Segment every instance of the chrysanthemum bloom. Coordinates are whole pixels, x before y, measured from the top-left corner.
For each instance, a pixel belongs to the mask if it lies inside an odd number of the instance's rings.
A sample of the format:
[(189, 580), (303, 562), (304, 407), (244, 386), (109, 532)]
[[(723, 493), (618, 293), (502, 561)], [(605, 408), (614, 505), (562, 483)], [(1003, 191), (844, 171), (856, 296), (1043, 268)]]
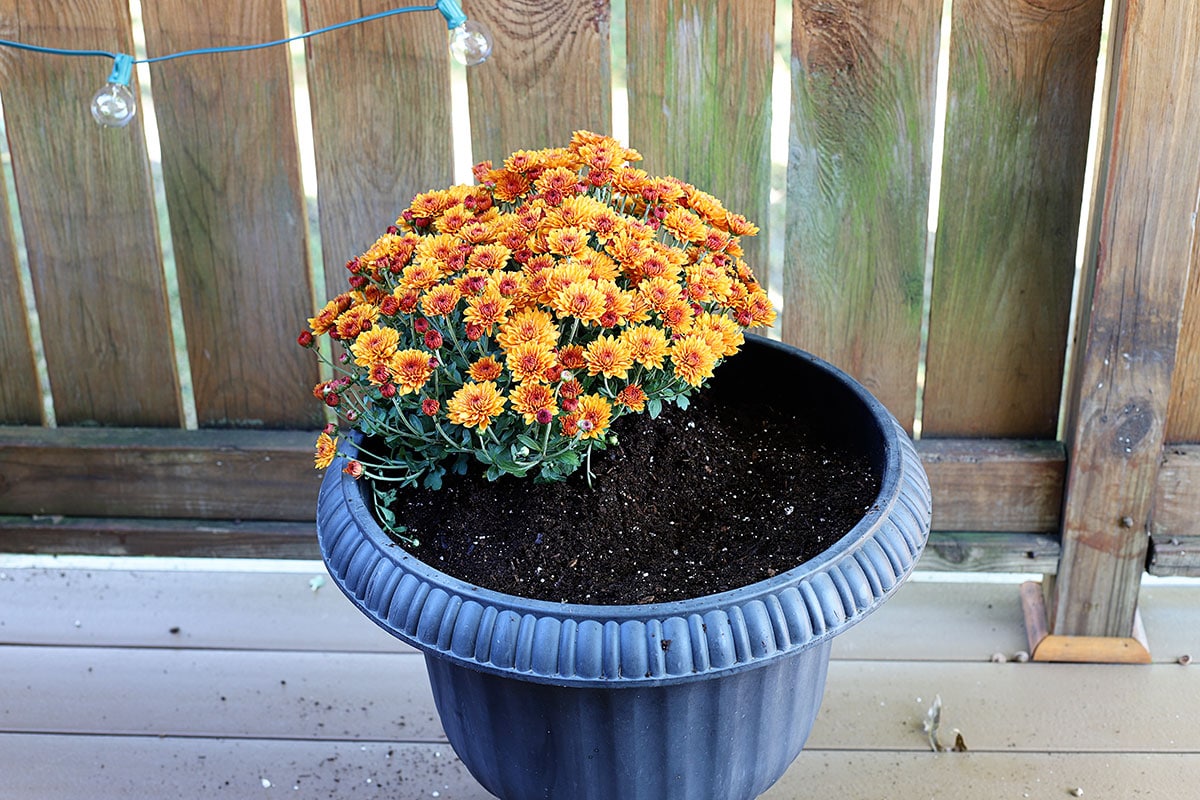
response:
[(337, 452), (336, 438), (322, 432), (318, 437), (316, 442), (314, 463), (316, 469), (325, 469), (330, 465), (336, 456)]
[(490, 271), (503, 269), (506, 265), (511, 254), (511, 250), (503, 245), (497, 244), (486, 244), (474, 248), (467, 260), (466, 268)]
[(668, 349), (668, 345), (665, 333), (660, 328), (650, 325), (638, 325), (622, 330), (621, 338), (629, 348), (632, 357), (635, 362), (652, 369), (662, 369)]
[(698, 243), (704, 241), (708, 233), (708, 229), (698, 216), (681, 207), (676, 207), (669, 210), (663, 220), (663, 226), (680, 242)]
[(725, 221), (727, 230), (735, 236), (752, 236), (758, 234), (759, 228), (742, 215), (727, 212)]
[(484, 431), (488, 428), (493, 418), (502, 413), (506, 400), (499, 392), (495, 383), (490, 381), (479, 383), (467, 383), (457, 390), (447, 402), (447, 414), (450, 421), (459, 425)]
[(554, 347), (557, 343), (560, 333), (548, 312), (530, 308), (516, 313), (502, 325), (497, 335), (497, 341), (504, 350), (510, 350), (518, 345), (530, 342), (536, 342), (548, 348)]
[(442, 277), (444, 270), (436, 261), (418, 261), (404, 267), (400, 277), (399, 286), (406, 289), (422, 290), (434, 285)]
[(594, 439), (601, 438), (606, 432), (611, 420), (611, 404), (603, 397), (596, 394), (580, 396), (577, 413), (579, 417), (579, 429), (582, 433), (581, 438), (586, 439)]
[(564, 369), (571, 370), (582, 368), (586, 365), (583, 346), (577, 345), (567, 345), (560, 348), (558, 352), (558, 362)]
[(635, 412), (639, 412), (643, 411), (648, 398), (643, 389), (638, 384), (629, 384), (620, 391), (616, 398), (616, 403), (627, 407)]
[(525, 175), (505, 169), (493, 172), (495, 183), (493, 192), (496, 200), (505, 203), (510, 203), (521, 197), (529, 191), (532, 185)]
[(692, 386), (697, 386), (707, 378), (712, 377), (714, 367), (718, 358), (702, 337), (688, 334), (674, 342), (670, 349), (670, 356), (676, 376)]
[(546, 416), (540, 412), (546, 411), (552, 417), (559, 412), (553, 390), (544, 383), (527, 382), (516, 386), (509, 395), (513, 408), (522, 414), (526, 424), (533, 424), (537, 422), (544, 424), (550, 420), (541, 421)]
[(357, 479), (361, 477), (364, 471), (363, 465), (358, 460), (349, 460), (343, 470), (344, 473), (351, 476), (352, 478)]
[(440, 233), (455, 233), (464, 225), (473, 219), (473, 214), (460, 203), (445, 210), (434, 222), (435, 229)]
[(680, 300), (667, 307), (661, 314), (663, 324), (676, 333), (685, 333), (691, 327), (695, 314), (692, 306), (688, 303)]
[(590, 342), (584, 352), (584, 357), (589, 375), (603, 374), (605, 377), (625, 379), (634, 362), (630, 347), (619, 338), (603, 335)]
[(686, 276), (689, 297), (693, 300), (701, 303), (713, 301), (723, 303), (728, 299), (732, 288), (732, 280), (724, 269), (717, 267), (709, 257), (704, 260), (686, 269)]
[(402, 395), (418, 391), (427, 383), (433, 372), (434, 367), (429, 354), (418, 349), (407, 349), (396, 353), (392, 359), (390, 366), (396, 382)]
[(614, 280), (602, 280), (597, 283), (597, 287), (605, 297), (605, 314), (601, 322), (608, 328), (625, 322), (635, 307), (635, 293), (624, 291)]
[(498, 289), (492, 287), (486, 289), (480, 294), (468, 300), (464, 317), (467, 322), (482, 327), (485, 332), (490, 331), (493, 326), (504, 322), (513, 302), (499, 293)]
[(337, 301), (330, 300), (325, 305), (317, 315), (308, 319), (308, 322), (313, 334), (320, 335), (325, 333), (334, 327), (338, 316), (342, 312)]
[(350, 340), (356, 338), (359, 333), (372, 327), (379, 316), (379, 309), (375, 306), (364, 303), (357, 303), (345, 311), (337, 318), (336, 327), (337, 338), (344, 340)]
[(428, 416), (435, 416), (438, 412), (440, 408), (440, 402), (433, 398), (426, 398), (422, 400), (421, 407), (423, 413)]
[(547, 220), (557, 227), (575, 227), (590, 230), (595, 219), (601, 212), (608, 208), (603, 203), (591, 197), (585, 195), (566, 198), (560, 206), (551, 210), (547, 216)]
[(577, 398), (584, 392), (581, 383), (577, 380), (573, 378), (561, 383), (558, 389), (559, 395), (565, 399), (573, 399)]
[(550, 230), (547, 236), (548, 252), (565, 257), (578, 256), (587, 248), (589, 232), (581, 227), (564, 227)]
[(716, 336), (715, 341), (717, 345), (712, 347), (719, 357), (728, 357), (738, 352), (745, 341), (741, 328), (731, 319), (723, 314), (716, 314), (707, 312), (697, 316), (693, 324), (692, 332), (712, 332)]
[(444, 343), (443, 336), (437, 330), (429, 329), (424, 335), (424, 341), (427, 347), (434, 351), (441, 348)]
[(468, 373), (471, 378), (477, 382), (494, 381), (502, 374), (503, 368), (500, 362), (491, 356), (485, 356), (472, 363), (468, 369)]
[(587, 277), (600, 282), (614, 280), (621, 273), (615, 260), (606, 254), (586, 246), (580, 253), (575, 256), (575, 262), (587, 268)]
[(421, 298), (421, 309), (427, 316), (434, 317), (446, 316), (452, 313), (462, 297), (461, 292), (454, 286), (450, 284), (439, 284), (429, 289)]
[(373, 385), (380, 386), (391, 386), (390, 382), (393, 377), (389, 363), (378, 363), (370, 366), (368, 372), (368, 379)]
[(559, 318), (574, 317), (587, 324), (597, 323), (605, 311), (604, 296), (591, 281), (581, 281), (569, 285), (560, 290), (553, 298), (552, 305)]
[(636, 287), (638, 292), (652, 309), (661, 313), (682, 298), (682, 290), (678, 283), (663, 277), (654, 277), (644, 281)]
[(544, 381), (546, 373), (555, 362), (555, 355), (552, 349), (539, 342), (534, 341), (517, 345), (507, 352), (506, 365), (514, 380), (521, 382), (531, 381), (536, 382)]
[(392, 328), (384, 327), (376, 327), (359, 334), (351, 345), (350, 350), (353, 356), (355, 364), (369, 369), (377, 364), (386, 364), (397, 351), (399, 342), (399, 332)]

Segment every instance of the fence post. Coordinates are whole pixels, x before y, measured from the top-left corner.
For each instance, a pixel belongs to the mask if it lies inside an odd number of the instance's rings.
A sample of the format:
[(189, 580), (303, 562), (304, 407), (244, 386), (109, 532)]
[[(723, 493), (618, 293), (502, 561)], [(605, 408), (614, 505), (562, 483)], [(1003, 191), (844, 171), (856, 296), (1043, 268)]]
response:
[(1090, 269), (1080, 313), (1080, 359), (1076, 365), (1068, 414), (1068, 475), (1063, 517), (1063, 550), (1048, 614), (1052, 639), (1089, 637), (1094, 645), (1079, 659), (1034, 654), (1044, 660), (1119, 660), (1135, 635), (1138, 591), (1149, 542), (1147, 528), (1163, 450), (1165, 426), (1200, 191), (1200, 153), (1195, 144), (1200, 125), (1200, 9), (1186, 0), (1150, 3), (1139, 0), (1119, 0), (1114, 4), (1110, 49), (1112, 69), (1106, 89), (1088, 265)]

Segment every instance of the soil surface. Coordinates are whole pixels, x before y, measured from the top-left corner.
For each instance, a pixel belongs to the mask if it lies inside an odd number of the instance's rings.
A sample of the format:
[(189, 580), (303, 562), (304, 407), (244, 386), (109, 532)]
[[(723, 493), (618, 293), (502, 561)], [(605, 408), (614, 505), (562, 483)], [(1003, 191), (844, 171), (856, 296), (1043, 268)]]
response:
[(865, 455), (843, 452), (822, 439), (805, 417), (752, 402), (735, 409), (700, 392), (686, 411), (670, 406), (654, 421), (645, 414), (625, 416), (613, 424), (620, 443), (592, 454), (593, 485), (588, 486), (584, 467), (561, 483), (539, 484), (506, 476), (491, 483), (479, 472), (447, 477), (441, 491), (413, 489), (399, 495), (396, 516), (421, 545), (410, 550), (422, 560), (468, 583), (529, 598), (586, 604), (641, 604), (685, 599), (743, 586), (791, 569), (823, 551), (852, 528), (876, 499), (880, 483)]

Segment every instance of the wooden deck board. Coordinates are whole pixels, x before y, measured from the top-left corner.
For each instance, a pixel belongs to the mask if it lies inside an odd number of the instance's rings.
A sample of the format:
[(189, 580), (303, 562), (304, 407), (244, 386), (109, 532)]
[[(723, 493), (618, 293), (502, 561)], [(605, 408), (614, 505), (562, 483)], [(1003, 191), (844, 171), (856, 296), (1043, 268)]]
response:
[[(242, 572), (0, 568), (0, 769), (6, 798), (180, 797), (252, 796), (268, 788), (298, 797), (486, 798), (444, 742), (420, 657), (363, 619), (330, 582), (313, 591), (316, 566), (264, 574)], [(911, 581), (883, 609), (837, 640), (823, 706), (804, 754), (765, 799), (778, 800), (815, 796), (886, 797), (1059, 798), (1078, 787), (1091, 797), (1183, 797), (1200, 781), (1200, 669), (1174, 663), (1180, 654), (1200, 654), (1200, 586), (1154, 584), (1142, 590), (1143, 615), (1157, 663), (1144, 667), (989, 662), (992, 652), (1012, 654), (1025, 646), (1016, 584)], [(949, 745), (960, 730), (969, 753), (931, 753), (921, 723), (936, 694), (942, 697), (942, 740)]]

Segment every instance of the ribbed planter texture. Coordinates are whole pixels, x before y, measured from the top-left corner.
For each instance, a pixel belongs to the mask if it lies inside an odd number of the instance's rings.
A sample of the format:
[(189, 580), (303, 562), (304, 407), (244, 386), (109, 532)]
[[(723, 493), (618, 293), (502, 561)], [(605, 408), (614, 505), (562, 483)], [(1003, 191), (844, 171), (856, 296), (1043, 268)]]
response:
[(854, 528), (817, 557), (793, 569), (739, 589), (683, 601), (632, 606), (590, 606), (530, 600), (468, 585), (416, 559), (390, 540), (371, 517), (360, 486), (334, 466), (326, 473), (318, 504), (318, 540), (332, 578), (362, 612), (387, 631), (424, 652), (435, 701), (451, 745), (475, 778), (491, 793), (505, 800), (750, 800), (767, 790), (801, 752), (822, 699), (832, 638), (860, 621), (893, 593), (911, 571), (927, 540), (931, 511), (928, 481), (910, 441), (883, 406), (847, 375), (796, 348), (748, 335), (745, 349), (718, 368), (716, 379), (752, 392), (802, 393), (825, 429), (834, 430), (868, 455), (882, 477), (877, 500)]

